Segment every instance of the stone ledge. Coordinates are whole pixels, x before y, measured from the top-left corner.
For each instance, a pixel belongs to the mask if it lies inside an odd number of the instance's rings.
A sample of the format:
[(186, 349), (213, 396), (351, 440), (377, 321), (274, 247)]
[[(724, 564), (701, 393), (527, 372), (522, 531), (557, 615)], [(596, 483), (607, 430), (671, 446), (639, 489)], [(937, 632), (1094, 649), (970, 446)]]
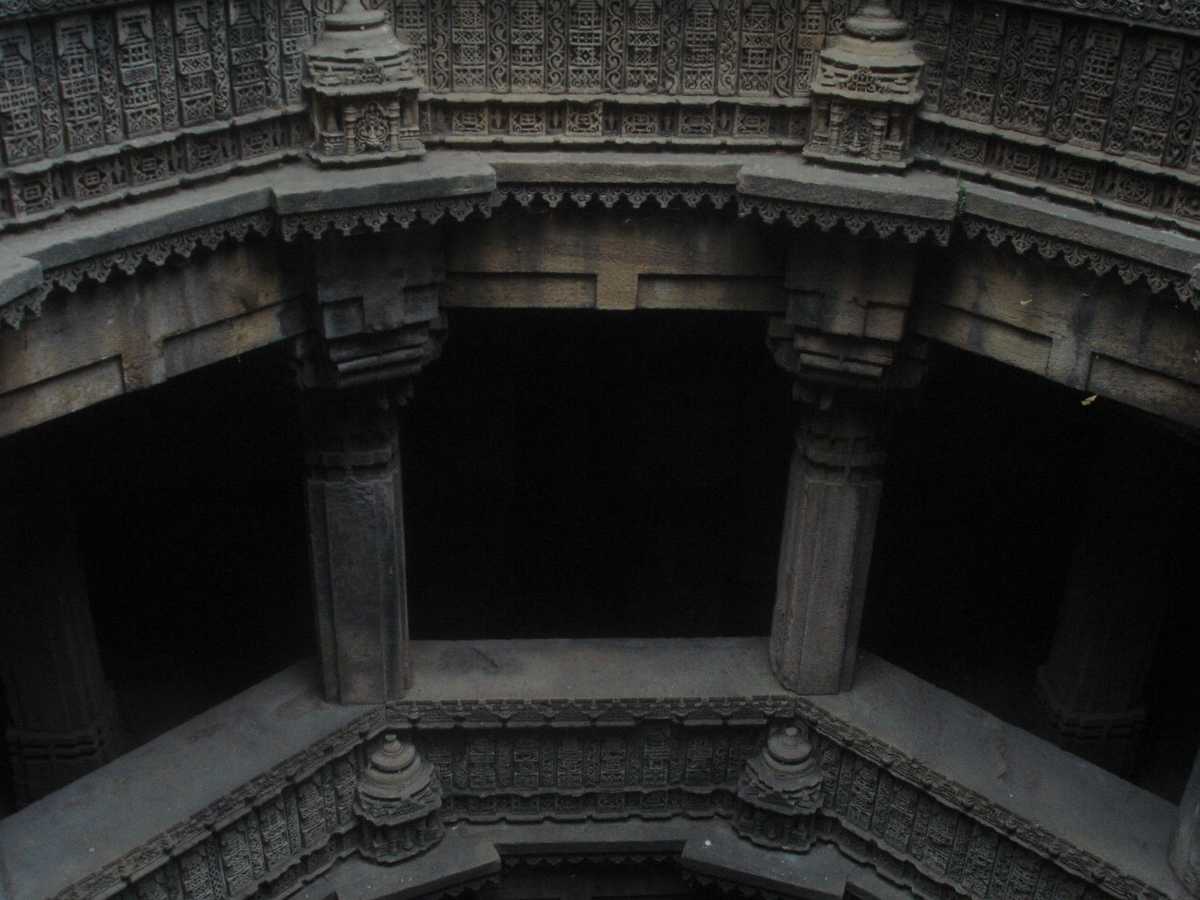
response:
[(854, 172), (808, 163), (796, 156), (759, 157), (741, 168), (738, 179), (739, 193), (772, 199), (949, 222), (956, 217), (958, 180), (950, 176), (919, 171), (913, 171), (903, 175)]
[[(1021, 821), (1034, 823), (1068, 851), (1106, 860), (1132, 889), (1168, 897), (1184, 896), (1167, 867), (1167, 840), (1176, 818), (1176, 808), (877, 658), (863, 655), (854, 689), (840, 695), (794, 698), (782, 693), (769, 672), (765, 639), (641, 640), (414, 642), (414, 690), (388, 709), (335, 706), (320, 700), (314, 670), (307, 664), (285, 671), (0, 823), (0, 865), (11, 900), (49, 896), (162, 835), (176, 831), (232, 791), (254, 782), (268, 791), (270, 770), (339, 734), (364, 736), (379, 730), (390, 717), (425, 713), (446, 718), (441, 727), (456, 727), (447, 713), (488, 714), (487, 705), (518, 697), (566, 709), (574, 701), (611, 706), (606, 697), (632, 704), (686, 704), (682, 698), (719, 697), (769, 705), (796, 703), (796, 711), (860, 755), (879, 761), (927, 792), (968, 808), (981, 802)], [(952, 786), (952, 799), (945, 796), (937, 778)], [(137, 816), (113, 816), (118, 809), (137, 810)], [(631, 687), (628, 671), (645, 673)]]
[[(822, 228), (843, 224), (856, 234), (867, 222), (876, 222), (876, 233), (887, 236), (902, 228), (912, 241), (928, 233), (939, 243), (948, 243), (956, 219), (972, 234), (987, 228), (994, 244), (1008, 241), (1020, 252), (1035, 244), (1046, 258), (1060, 256), (1073, 266), (1086, 263), (1099, 274), (1115, 268), (1128, 283), (1143, 277), (1156, 292), (1172, 285), (1179, 296), (1200, 308), (1200, 241), (1171, 231), (935, 173), (915, 171), (902, 175), (852, 173), (808, 163), (793, 156), (750, 153), (718, 157), (706, 154), (472, 152), (435, 150), (419, 162), (383, 167), (323, 173), (303, 164), (287, 165), (71, 219), (5, 237), (6, 263), (0, 270), (0, 312), (11, 325), (19, 322), (18, 306), (35, 310), (53, 283), (54, 270), (108, 255), (127, 267), (137, 264), (124, 256), (129, 249), (258, 213), (269, 217), (254, 226), (269, 229), (280, 219), (287, 239), (302, 231), (317, 235), (330, 228), (379, 227), (390, 219), (408, 225), (414, 214), (397, 211), (407, 204), (478, 199), (481, 212), (498, 185), (541, 184), (568, 186), (713, 185), (730, 188), (744, 213), (756, 212), (768, 222), (786, 213), (797, 225), (815, 219)], [(46, 277), (39, 286), (33, 274), (39, 264)], [(466, 206), (450, 210), (459, 218), (472, 210)]]

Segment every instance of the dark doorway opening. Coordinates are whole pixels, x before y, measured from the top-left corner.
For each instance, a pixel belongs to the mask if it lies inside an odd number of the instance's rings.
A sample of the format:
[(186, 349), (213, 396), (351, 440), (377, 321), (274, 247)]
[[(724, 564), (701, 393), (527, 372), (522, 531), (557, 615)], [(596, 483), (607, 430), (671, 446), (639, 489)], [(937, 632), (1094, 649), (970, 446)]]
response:
[(443, 360), (423, 374), (407, 416), (404, 438), (411, 631), (415, 638), (634, 636), (652, 637), (766, 634), (769, 629), (790, 437), (789, 387), (765, 348), (766, 318), (744, 314), (455, 311)]

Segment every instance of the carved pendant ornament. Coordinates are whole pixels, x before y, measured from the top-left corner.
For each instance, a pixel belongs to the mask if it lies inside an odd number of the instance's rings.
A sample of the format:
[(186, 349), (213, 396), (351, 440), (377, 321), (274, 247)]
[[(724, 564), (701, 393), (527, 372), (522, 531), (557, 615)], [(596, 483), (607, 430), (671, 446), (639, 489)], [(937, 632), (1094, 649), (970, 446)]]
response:
[(798, 720), (791, 724), (773, 729), (761, 751), (747, 760), (736, 789), (738, 809), (731, 823), (738, 834), (756, 844), (798, 852), (810, 849), (817, 837), (815, 815), (821, 807), (823, 775), (805, 724)]
[(414, 66), (412, 47), (400, 41), (381, 9), (367, 9), (361, 0), (345, 0), (342, 11), (326, 17), (324, 31), (318, 40), (305, 54), (307, 74), (304, 84), (310, 96), (313, 139), (308, 156), (320, 165), (352, 165), (402, 160), (424, 155), (424, 146), (419, 139), (417, 96), (421, 85)]
[(355, 807), (361, 821), (360, 853), (377, 862), (396, 863), (428, 850), (442, 839), (444, 832), (439, 813), (442, 803), (442, 789), (433, 766), (421, 757), (412, 743), (401, 741), (395, 733), (389, 731), (370, 755), (367, 768), (358, 785)]
[(810, 136), (803, 152), (806, 157), (857, 167), (903, 169), (912, 162), (912, 147), (916, 110), (922, 101), (921, 76), (924, 64), (915, 51), (915, 42), (907, 39), (908, 25), (893, 16), (885, 0), (867, 0), (861, 10), (846, 21), (844, 34), (834, 38), (820, 54), (812, 87), (813, 107)]

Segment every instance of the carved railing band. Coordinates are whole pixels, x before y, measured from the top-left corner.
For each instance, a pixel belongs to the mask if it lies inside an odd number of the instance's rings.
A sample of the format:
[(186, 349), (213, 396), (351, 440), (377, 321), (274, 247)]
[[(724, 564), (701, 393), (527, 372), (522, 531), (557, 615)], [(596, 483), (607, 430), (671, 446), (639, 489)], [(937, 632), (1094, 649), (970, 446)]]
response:
[[(802, 697), (765, 697), (644, 700), (396, 702), (381, 706), (55, 896), (55, 900), (286, 896), (362, 846), (363, 773), (382, 733), (413, 743), (437, 777), (441, 823), (691, 817), (736, 820), (744, 837), (767, 846), (798, 846), (814, 839), (834, 843), (850, 856), (931, 899), (953, 891), (973, 896), (1014, 895), (1054, 898), (1165, 898), (1161, 892), (958, 784), (836, 718)], [(436, 800), (418, 766), (385, 763), (388, 758), (405, 760), (401, 745), (390, 751), (374, 750), (374, 765), (396, 773), (391, 791), (367, 787), (367, 795), (406, 798), (399, 813), (372, 806), (376, 829), (424, 821), (426, 805)], [(775, 764), (746, 763), (762, 752), (768, 726), (808, 732), (809, 738), (774, 751)], [(781, 817), (772, 822), (739, 806), (740, 802)], [(367, 781), (387, 785), (387, 774)]]
[[(695, 3), (580, 0), (391, 0), (380, 7), (398, 38), (412, 49), (412, 68), (423, 87), (413, 116), (422, 140), (431, 145), (687, 146), (795, 149), (807, 146), (823, 51), (834, 55), (852, 8), (848, 0), (699, 0)], [(0, 226), (24, 224), (299, 156), (311, 139), (303, 84), (304, 56), (333, 6), (302, 0), (163, 0), (134, 4), (6, 0), (0, 9)], [(1192, 3), (1101, 0), (1002, 2), (933, 0), (900, 4), (924, 71), (914, 156), (925, 164), (1200, 234), (1200, 14)], [(858, 125), (845, 118), (854, 147)]]

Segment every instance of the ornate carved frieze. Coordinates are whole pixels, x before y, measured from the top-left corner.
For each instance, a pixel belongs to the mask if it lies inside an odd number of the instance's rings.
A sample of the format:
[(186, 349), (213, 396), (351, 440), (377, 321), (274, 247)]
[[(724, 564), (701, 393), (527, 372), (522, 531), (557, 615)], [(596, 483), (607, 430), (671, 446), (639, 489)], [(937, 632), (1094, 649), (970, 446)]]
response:
[(795, 99), (746, 97), (740, 102), (712, 97), (681, 98), (662, 96), (652, 105), (615, 94), (550, 97), (546, 95), (494, 95), (457, 94), (430, 98), (422, 104), (427, 139), (432, 145), (465, 146), (550, 143), (571, 146), (650, 146), (670, 143), (713, 149), (728, 145), (743, 148), (801, 148), (808, 129), (808, 102)]
[(760, 198), (738, 195), (738, 210), (740, 217), (755, 215), (767, 224), (783, 221), (795, 227), (813, 224), (823, 232), (828, 232), (839, 226), (856, 235), (863, 234), (869, 228), (879, 238), (888, 238), (900, 234), (910, 243), (916, 243), (926, 238), (943, 247), (950, 243), (953, 226), (951, 222), (925, 219), (901, 214), (847, 209), (817, 204)]
[[(938, 0), (904, 4), (909, 35), (866, 41), (852, 32), (883, 6), (853, 12), (846, 0), (604, 2), (591, 0), (396, 0), (377, 10), (410, 53), (413, 83), (425, 82), (417, 106), (364, 103), (365, 126), (354, 133), (415, 149), (415, 141), (452, 146), (557, 144), (805, 149), (812, 157), (902, 164), (907, 158), (909, 116), (901, 108), (918, 96), (910, 76), (924, 61), (924, 92), (915, 149), (921, 161), (1076, 202), (1096, 203), (1123, 217), (1167, 220), (1200, 234), (1200, 42), (1184, 4), (1138, 5), (1137, 29), (1121, 23), (1116, 0), (1060, 14), (1058, 0), (1015, 3)], [(155, 0), (126, 4), (8, 0), (0, 14), (0, 227), (28, 223), (298, 155), (311, 143), (313, 130), (301, 86), (303, 53), (325, 29), (327, 6), (307, 0)], [(895, 50), (912, 40), (917, 54), (897, 69)], [(344, 121), (328, 137), (344, 141)]]
[(1200, 270), (1194, 269), (1190, 272), (1178, 272), (1060, 238), (1042, 234), (1032, 230), (966, 215), (960, 219), (961, 227), (967, 236), (974, 239), (981, 237), (997, 248), (1007, 243), (1019, 254), (1024, 255), (1033, 249), (1045, 260), (1060, 260), (1072, 268), (1086, 268), (1098, 276), (1113, 272), (1127, 285), (1143, 280), (1153, 293), (1161, 293), (1170, 288), (1180, 301), (1200, 308)]
[(418, 222), (431, 225), (448, 220), (460, 222), (475, 214), (489, 217), (493, 206), (491, 196), (477, 197), (461, 197), (415, 202), (353, 208), (326, 212), (290, 214), (280, 217), (280, 234), (285, 241), (292, 241), (302, 236), (316, 239), (335, 233), (347, 236), (358, 231), (381, 232), (385, 227), (396, 226), (407, 231)]
[(56, 896), (55, 900), (181, 898), (283, 897), (362, 846), (361, 788), (375, 734), (395, 732), (399, 744), (410, 741), (435, 770), (442, 789), (442, 821), (582, 821), (591, 818), (667, 817), (681, 815), (727, 821), (736, 814), (739, 783), (749, 760), (761, 757), (769, 725), (809, 729), (810, 759), (819, 761), (819, 776), (802, 758), (802, 741), (790, 737), (779, 754), (804, 773), (784, 776), (796, 810), (809, 810), (819, 789), (819, 809), (813, 813), (815, 836), (930, 899), (952, 890), (968, 896), (1115, 897), (1124, 900), (1166, 900), (1161, 893), (839, 720), (800, 696), (640, 700), (395, 702), (368, 710), (361, 718)]
[(0, 320), (15, 328), (26, 315), (37, 316), (47, 296), (57, 288), (73, 293), (85, 280), (103, 284), (116, 273), (132, 275), (144, 264), (163, 266), (172, 258), (189, 259), (200, 247), (209, 252), (229, 241), (241, 243), (254, 234), (265, 238), (275, 228), (273, 216), (265, 212), (249, 214), (212, 225), (182, 231), (168, 237), (129, 246), (119, 251), (99, 255), (73, 264), (49, 269), (40, 287), (0, 309)]

